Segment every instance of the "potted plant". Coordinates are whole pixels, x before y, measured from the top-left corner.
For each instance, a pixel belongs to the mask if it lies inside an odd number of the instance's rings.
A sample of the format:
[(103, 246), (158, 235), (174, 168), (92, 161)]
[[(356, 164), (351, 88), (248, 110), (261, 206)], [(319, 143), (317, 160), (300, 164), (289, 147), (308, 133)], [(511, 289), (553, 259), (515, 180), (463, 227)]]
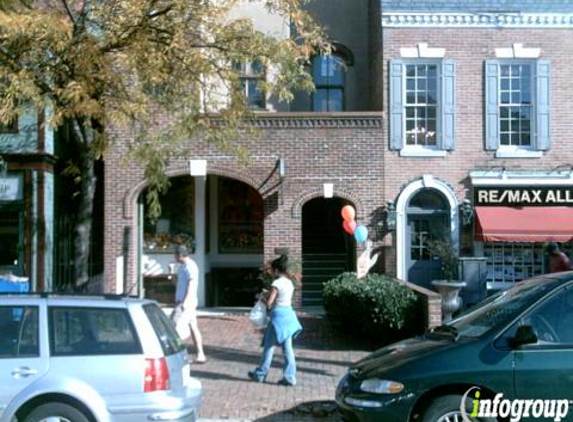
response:
[(458, 254), (457, 249), (448, 234), (431, 238), (427, 243), (429, 251), (433, 258), (440, 261), (442, 272), (444, 279), (431, 281), (442, 297), (442, 309), (443, 321), (448, 323), (452, 318), (452, 314), (461, 307), (462, 301), (459, 295), (461, 288), (465, 287), (467, 283), (458, 281)]

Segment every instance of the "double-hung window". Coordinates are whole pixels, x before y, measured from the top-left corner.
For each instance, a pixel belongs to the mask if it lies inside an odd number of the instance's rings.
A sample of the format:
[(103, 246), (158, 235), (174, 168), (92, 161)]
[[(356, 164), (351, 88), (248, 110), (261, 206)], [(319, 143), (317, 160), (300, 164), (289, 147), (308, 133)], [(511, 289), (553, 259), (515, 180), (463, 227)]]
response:
[(333, 54), (331, 55), (325, 55), (314, 57), (312, 64), (312, 74), (315, 87), (315, 91), (313, 95), (313, 111), (344, 111), (345, 62), (341, 55)]
[(391, 149), (400, 150), (402, 156), (439, 156), (444, 155), (446, 150), (454, 149), (455, 97), (455, 64), (449, 60), (414, 60), (393, 60), (390, 64), (390, 143)]
[(486, 61), (486, 149), (495, 150), (498, 157), (537, 157), (550, 147), (549, 120), (549, 63), (544, 60), (490, 60)]
[(254, 61), (235, 63), (235, 67), (239, 74), (239, 78), (241, 86), (248, 108), (252, 110), (264, 110), (266, 106), (265, 94), (261, 88), (260, 83), (266, 81), (266, 74), (265, 67), (260, 62)]

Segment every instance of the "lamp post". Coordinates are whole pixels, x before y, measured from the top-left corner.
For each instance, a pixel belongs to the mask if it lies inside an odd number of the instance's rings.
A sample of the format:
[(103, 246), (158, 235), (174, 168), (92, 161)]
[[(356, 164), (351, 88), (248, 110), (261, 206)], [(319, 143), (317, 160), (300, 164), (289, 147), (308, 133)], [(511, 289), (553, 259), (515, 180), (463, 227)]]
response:
[(464, 199), (462, 203), (460, 205), (460, 210), (462, 218), (462, 223), (466, 226), (472, 223), (474, 213), (474, 209), (469, 199)]
[(388, 229), (392, 230), (396, 229), (396, 209), (394, 201), (390, 200), (389, 200), (386, 205), (386, 212), (387, 210), (386, 220)]

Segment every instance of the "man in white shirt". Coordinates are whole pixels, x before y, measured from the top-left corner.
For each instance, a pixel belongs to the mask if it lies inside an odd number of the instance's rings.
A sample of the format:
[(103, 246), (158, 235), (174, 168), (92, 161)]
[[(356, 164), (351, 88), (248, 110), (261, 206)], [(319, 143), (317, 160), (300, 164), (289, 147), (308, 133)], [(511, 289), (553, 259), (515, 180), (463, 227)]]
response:
[(180, 263), (177, 275), (177, 281), (175, 297), (176, 305), (171, 317), (180, 336), (185, 339), (188, 334), (188, 327), (190, 330), (192, 339), (197, 349), (197, 357), (194, 362), (199, 363), (203, 363), (207, 361), (203, 350), (202, 337), (198, 327), (197, 319), (198, 291), (198, 268), (196, 264), (189, 256), (188, 250), (183, 244), (177, 247), (175, 255), (175, 259)]

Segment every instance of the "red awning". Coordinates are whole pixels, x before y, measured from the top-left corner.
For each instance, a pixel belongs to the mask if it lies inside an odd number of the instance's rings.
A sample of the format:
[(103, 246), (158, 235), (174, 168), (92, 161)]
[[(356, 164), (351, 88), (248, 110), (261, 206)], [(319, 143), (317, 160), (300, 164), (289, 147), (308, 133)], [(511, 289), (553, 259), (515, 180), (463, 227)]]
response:
[(476, 207), (476, 240), (491, 242), (545, 242), (549, 241), (562, 242), (568, 242), (573, 240), (573, 208), (565, 207), (525, 207), (521, 208), (501, 207)]

